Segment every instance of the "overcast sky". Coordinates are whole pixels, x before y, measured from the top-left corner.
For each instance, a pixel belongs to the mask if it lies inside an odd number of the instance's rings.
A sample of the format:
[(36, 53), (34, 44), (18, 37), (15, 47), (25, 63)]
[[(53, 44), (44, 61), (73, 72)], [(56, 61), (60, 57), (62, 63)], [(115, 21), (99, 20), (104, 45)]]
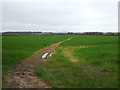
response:
[(91, 31), (97, 32), (95, 31), (102, 32), (117, 32), (118, 30), (118, 1), (120, 0), (39, 0), (39, 2), (37, 2), (34, 0), (29, 0), (32, 2), (6, 2), (2, 3), (2, 25), (3, 31), (40, 31), (47, 32), (45, 31), (52, 32), (93, 32)]

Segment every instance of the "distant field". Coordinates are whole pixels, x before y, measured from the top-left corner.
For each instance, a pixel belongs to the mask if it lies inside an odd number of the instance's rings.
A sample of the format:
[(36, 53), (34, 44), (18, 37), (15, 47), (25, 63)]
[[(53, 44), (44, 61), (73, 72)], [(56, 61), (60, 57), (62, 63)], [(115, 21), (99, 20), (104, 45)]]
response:
[(12, 67), (20, 61), (20, 60), (32, 55), (32, 54), (38, 50), (39, 50), (50, 45), (54, 43), (56, 43), (60, 41), (64, 40), (72, 36), (70, 35), (42, 35), (44, 36), (40, 35), (42, 36), (35, 35), (37, 36), (33, 35), (35, 36), (29, 35), (31, 36), (3, 36), (2, 39), (2, 55), (3, 75)]
[(40, 66), (35, 70), (36, 75), (40, 77), (53, 87), (58, 88), (117, 88), (118, 86), (118, 42), (118, 37), (116, 36), (97, 36), (81, 35), (83, 36), (77, 35), (79, 36), (75, 36), (72, 40), (67, 41), (63, 43), (56, 49), (55, 54), (51, 57), (49, 57), (47, 61), (42, 62)]

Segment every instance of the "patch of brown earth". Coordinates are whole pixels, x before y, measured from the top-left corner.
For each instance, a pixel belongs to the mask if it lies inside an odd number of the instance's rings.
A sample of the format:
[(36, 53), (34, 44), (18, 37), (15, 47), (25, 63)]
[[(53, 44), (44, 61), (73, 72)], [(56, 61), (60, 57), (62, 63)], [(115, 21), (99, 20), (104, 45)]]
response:
[(65, 54), (63, 55), (70, 59), (70, 61), (75, 62), (79, 61), (78, 60), (73, 58), (71, 55), (71, 54), (68, 50), (68, 49), (67, 47), (63, 53)]
[(5, 78), (4, 83), (3, 81), (3, 86), (6, 88), (53, 88), (50, 86), (45, 82), (41, 79), (37, 77), (34, 73), (35, 68), (39, 66), (42, 60), (45, 60), (41, 58), (42, 55), (47, 52), (49, 53), (53, 53), (55, 48), (60, 44), (63, 42), (64, 42), (73, 38), (73, 37), (70, 38), (65, 40), (54, 44), (48, 47), (43, 49), (36, 52), (31, 56), (25, 59), (21, 60), (22, 61), (18, 63), (15, 67), (10, 70)]
[(71, 62), (76, 62), (80, 63), (81, 62), (77, 62), (79, 61), (73, 57), (70, 51), (72, 48), (83, 48), (92, 47), (90, 45), (88, 46), (72, 46), (64, 47), (63, 53), (65, 54), (63, 55), (70, 59)]

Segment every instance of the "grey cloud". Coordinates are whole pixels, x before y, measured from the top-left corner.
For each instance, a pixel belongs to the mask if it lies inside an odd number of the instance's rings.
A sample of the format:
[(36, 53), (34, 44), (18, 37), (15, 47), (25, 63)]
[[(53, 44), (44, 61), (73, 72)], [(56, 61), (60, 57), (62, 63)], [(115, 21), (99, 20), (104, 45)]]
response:
[(99, 2), (87, 3), (68, 2), (50, 3), (12, 3), (14, 2), (8, 3), (3, 3), (2, 12), (3, 10), (3, 18), (2, 16), (3, 22), (3, 29), (7, 31), (8, 30), (34, 30), (53, 31), (110, 31), (117, 31), (117, 8), (116, 3), (109, 3), (109, 0), (108, 3)]

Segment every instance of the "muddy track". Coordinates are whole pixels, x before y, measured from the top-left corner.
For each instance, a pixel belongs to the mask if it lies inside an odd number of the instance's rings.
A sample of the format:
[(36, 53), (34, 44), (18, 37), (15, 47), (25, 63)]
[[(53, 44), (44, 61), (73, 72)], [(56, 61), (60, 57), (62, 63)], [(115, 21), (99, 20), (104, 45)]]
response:
[(38, 51), (31, 56), (25, 59), (21, 60), (22, 61), (18, 63), (15, 67), (10, 70), (5, 78), (4, 83), (3, 81), (3, 86), (6, 88), (53, 88), (50, 86), (41, 79), (37, 77), (34, 73), (35, 68), (39, 66), (42, 60), (45, 60), (41, 58), (42, 55), (47, 52), (49, 53), (53, 53), (56, 47), (63, 42), (64, 42), (73, 38), (72, 36), (71, 38), (69, 38), (65, 40), (54, 44), (48, 47)]

